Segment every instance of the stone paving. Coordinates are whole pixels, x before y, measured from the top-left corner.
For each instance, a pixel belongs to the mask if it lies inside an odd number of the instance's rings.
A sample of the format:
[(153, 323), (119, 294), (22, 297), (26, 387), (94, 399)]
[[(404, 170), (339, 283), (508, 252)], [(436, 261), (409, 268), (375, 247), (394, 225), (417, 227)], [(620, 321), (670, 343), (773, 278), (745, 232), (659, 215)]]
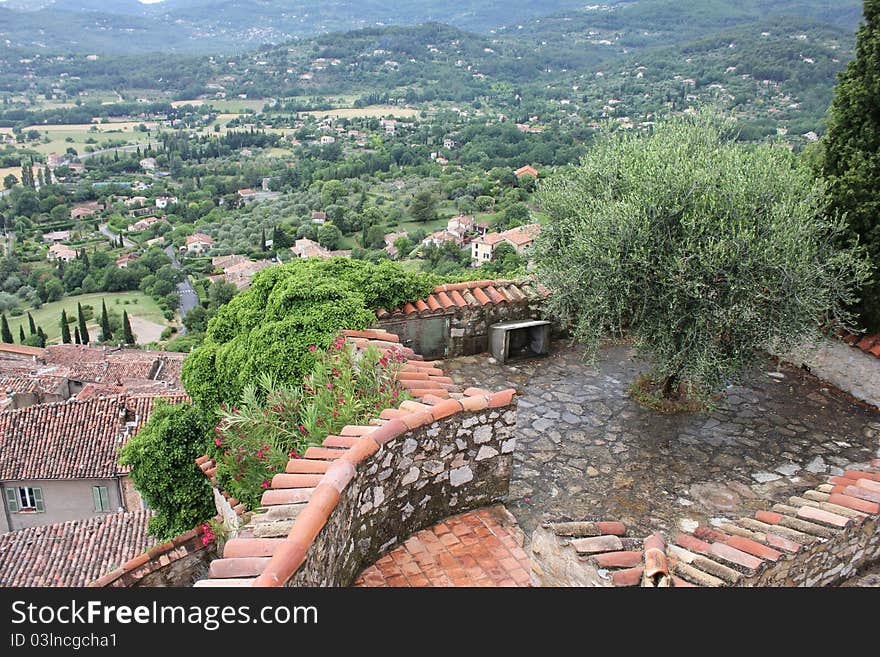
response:
[(768, 359), (745, 376), (743, 384), (731, 386), (713, 411), (694, 414), (662, 415), (639, 406), (625, 393), (629, 385), (648, 365), (634, 358), (631, 346), (619, 343), (603, 348), (593, 365), (583, 362), (581, 349), (564, 341), (553, 343), (553, 353), (545, 358), (500, 365), (486, 355), (463, 357), (444, 361), (444, 369), (457, 383), (495, 390), (513, 386), (520, 392), (517, 413), (517, 443), (508, 506), (528, 537), (544, 519), (611, 519), (624, 521), (634, 534), (692, 529), (713, 519), (752, 514), (769, 500), (780, 501), (822, 481), (822, 475), (839, 474), (850, 464), (862, 464), (879, 455), (880, 413), (802, 370)]

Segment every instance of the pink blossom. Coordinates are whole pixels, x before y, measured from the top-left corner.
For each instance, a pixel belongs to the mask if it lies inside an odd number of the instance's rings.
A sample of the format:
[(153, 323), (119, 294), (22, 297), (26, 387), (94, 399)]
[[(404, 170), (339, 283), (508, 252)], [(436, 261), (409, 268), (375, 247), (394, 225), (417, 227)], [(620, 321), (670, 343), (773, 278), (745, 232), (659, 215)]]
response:
[(327, 382), (326, 384), (326, 388), (329, 390), (332, 390), (333, 386), (332, 382)]
[(218, 446), (218, 447), (222, 445), (222, 441), (220, 437), (218, 436), (216, 436), (214, 441), (216, 446)]
[(261, 485), (262, 488), (267, 488), (269, 487), (269, 483), (267, 480), (263, 480), (262, 484)]
[(315, 352), (316, 350), (316, 345), (313, 344), (309, 346), (309, 351), (311, 352)]

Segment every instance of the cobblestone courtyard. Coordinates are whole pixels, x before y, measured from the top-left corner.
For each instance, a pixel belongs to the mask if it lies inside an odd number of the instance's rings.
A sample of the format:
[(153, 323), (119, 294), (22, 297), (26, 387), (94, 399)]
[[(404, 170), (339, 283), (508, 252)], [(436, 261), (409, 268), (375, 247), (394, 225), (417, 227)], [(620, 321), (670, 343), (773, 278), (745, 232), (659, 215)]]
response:
[(729, 387), (723, 400), (710, 413), (662, 415), (639, 406), (626, 395), (627, 386), (648, 366), (634, 359), (630, 345), (610, 345), (601, 351), (594, 366), (583, 362), (581, 349), (556, 341), (549, 357), (500, 366), (485, 355), (448, 359), (443, 367), (456, 382), (492, 389), (515, 387), (519, 393), (515, 463), (507, 505), (528, 537), (542, 519), (581, 518), (618, 519), (637, 532), (688, 529), (716, 518), (752, 514), (767, 499), (781, 501), (820, 481), (823, 475), (842, 474), (844, 468), (880, 456), (880, 414), (801, 370), (767, 359), (763, 366), (749, 372), (743, 384)]

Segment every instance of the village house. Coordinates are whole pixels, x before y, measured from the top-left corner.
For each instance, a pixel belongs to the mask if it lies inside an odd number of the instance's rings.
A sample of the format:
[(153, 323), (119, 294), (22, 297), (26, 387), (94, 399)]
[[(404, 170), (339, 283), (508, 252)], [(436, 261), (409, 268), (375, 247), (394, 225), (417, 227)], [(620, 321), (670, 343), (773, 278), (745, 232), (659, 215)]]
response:
[(251, 278), (258, 272), (273, 265), (272, 261), (264, 260), (255, 261), (247, 260), (245, 261), (236, 263), (226, 268), (224, 272), (224, 278), (227, 283), (231, 283), (235, 285), (237, 289), (242, 290), (250, 286)]
[(489, 233), (479, 236), (471, 242), (471, 257), (473, 267), (493, 260), (496, 248), (502, 243), (510, 244), (520, 256), (527, 256), (540, 232), (540, 224), (529, 224), (498, 233)]
[(257, 195), (257, 191), (251, 188), (245, 188), (237, 191), (237, 195), (243, 203), (247, 203), (252, 201), (256, 199)]
[(328, 135), (324, 135), (320, 137), (320, 144), (322, 145), (326, 145), (330, 144), (335, 143), (336, 140), (334, 136)]
[(78, 254), (76, 250), (65, 244), (57, 244), (57, 243), (50, 246), (47, 253), (47, 259), (51, 261), (59, 261), (68, 262), (77, 258)]
[(322, 211), (313, 211), (311, 215), (311, 220), (313, 224), (323, 225), (326, 221), (326, 213)]
[(134, 196), (124, 200), (124, 203), (127, 207), (140, 206), (144, 205), (147, 201), (147, 198), (143, 196)]
[(127, 265), (131, 262), (138, 259), (140, 256), (134, 253), (128, 253), (122, 255), (115, 260), (117, 267), (122, 268), (127, 268)]
[(70, 240), (71, 236), (71, 232), (68, 230), (64, 230), (60, 231), (54, 231), (46, 233), (42, 235), (42, 241), (45, 243), (57, 242), (61, 242)]
[(291, 251), (298, 257), (303, 258), (316, 257), (326, 259), (331, 257), (330, 251), (314, 241), (306, 238), (296, 239), (294, 246), (290, 247)]
[(165, 239), (162, 235), (158, 237), (147, 240), (145, 243), (148, 247), (154, 245), (160, 245), (158, 246), (164, 245)]
[(384, 249), (392, 258), (396, 258), (398, 255), (398, 250), (393, 244), (399, 239), (408, 237), (407, 233), (403, 231), (399, 232), (394, 232), (385, 235), (384, 239), (385, 245)]
[(187, 237), (185, 249), (188, 253), (200, 253), (208, 250), (212, 248), (214, 243), (212, 238), (208, 235), (203, 233), (195, 233), (192, 235)]
[(155, 198), (155, 207), (162, 209), (166, 209), (169, 204), (174, 204), (178, 203), (178, 198), (173, 196), (163, 195), (162, 196)]
[[(42, 404), (0, 412), (0, 483), (4, 512), (0, 518), (0, 533), (126, 510), (135, 511), (143, 508), (140, 496), (131, 484), (128, 469), (118, 463), (117, 451), (142, 427), (152, 409), (154, 396), (121, 396)], [(186, 396), (178, 394), (171, 401), (182, 401)]]
[(140, 232), (145, 230), (151, 226), (164, 220), (163, 218), (156, 216), (147, 216), (149, 217), (144, 217), (133, 223), (128, 226), (127, 230), (131, 232)]
[(157, 167), (157, 162), (155, 158), (151, 157), (140, 159), (139, 164), (142, 169), (147, 172), (155, 171)]
[(96, 201), (76, 205), (71, 211), (70, 215), (72, 219), (77, 220), (93, 216), (100, 210), (100, 204)]
[(249, 258), (242, 255), (233, 254), (229, 255), (214, 256), (211, 260), (212, 266), (215, 271), (223, 271), (230, 267), (244, 262), (248, 262)]
[(519, 179), (526, 175), (530, 175), (534, 178), (538, 178), (538, 171), (533, 167), (529, 165), (525, 165), (515, 170), (514, 173), (517, 179)]

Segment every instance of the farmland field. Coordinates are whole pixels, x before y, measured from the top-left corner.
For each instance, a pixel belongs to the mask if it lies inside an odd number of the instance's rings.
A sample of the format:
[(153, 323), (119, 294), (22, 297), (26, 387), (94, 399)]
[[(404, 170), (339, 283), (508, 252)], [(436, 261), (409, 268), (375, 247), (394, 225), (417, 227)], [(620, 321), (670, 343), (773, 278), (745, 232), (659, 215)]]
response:
[[(37, 309), (29, 309), (36, 324), (42, 327), (51, 344), (60, 342), (60, 318), (62, 309), (66, 310), (68, 318), (77, 316), (77, 303), (94, 307), (95, 316), (87, 322), (91, 340), (97, 340), (99, 333), (99, 329), (92, 330), (92, 325), (97, 326), (101, 311), (101, 301), (105, 300), (109, 312), (116, 311), (121, 317), (123, 310), (128, 311), (131, 317), (136, 317), (151, 323), (163, 326), (168, 325), (155, 301), (150, 297), (140, 292), (122, 292), (118, 293), (95, 293), (66, 297), (58, 301), (46, 304)], [(7, 316), (14, 340), (18, 341), (20, 324), (24, 326), (25, 334), (29, 332), (27, 314), (17, 317)], [(138, 342), (142, 341), (142, 337), (138, 335)], [(71, 335), (73, 335), (73, 325), (71, 325)], [(133, 330), (136, 323), (132, 322)]]

